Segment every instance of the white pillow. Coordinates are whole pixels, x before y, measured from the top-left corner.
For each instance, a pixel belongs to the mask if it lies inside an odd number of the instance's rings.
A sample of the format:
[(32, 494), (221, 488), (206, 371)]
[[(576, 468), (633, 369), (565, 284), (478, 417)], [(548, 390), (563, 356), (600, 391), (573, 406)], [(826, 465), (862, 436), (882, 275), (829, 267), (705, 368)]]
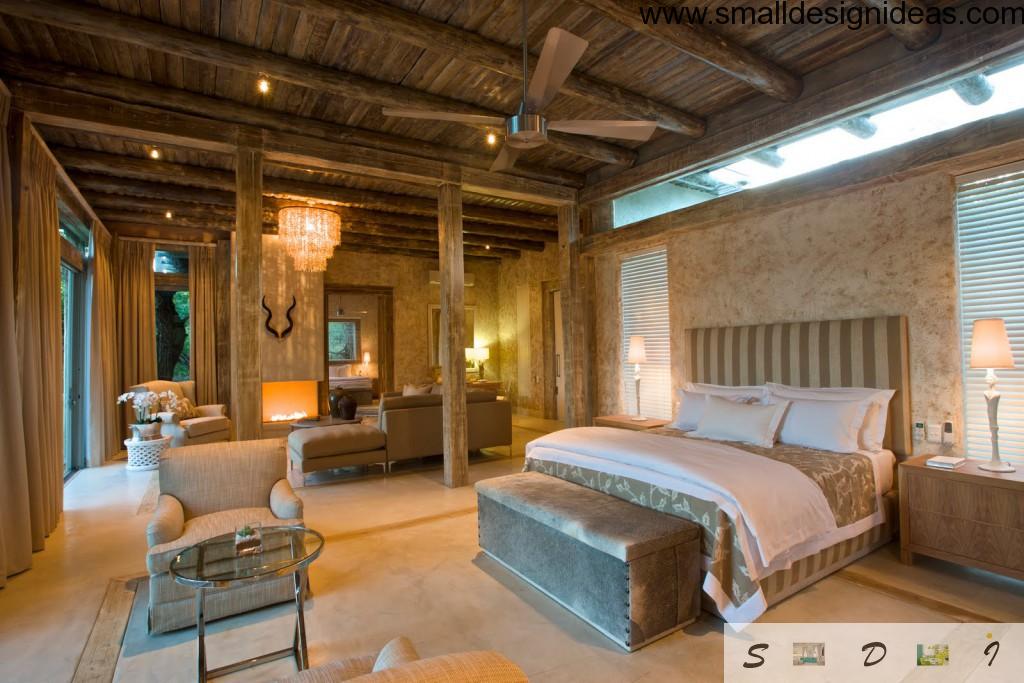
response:
[(769, 397), (774, 396), (788, 400), (799, 399), (829, 400), (836, 401), (869, 400), (871, 404), (867, 411), (864, 423), (859, 436), (859, 449), (875, 452), (882, 450), (887, 426), (889, 404), (896, 390), (854, 387), (809, 388), (795, 387), (774, 383), (767, 383), (766, 387)]
[[(707, 395), (714, 395), (738, 403), (761, 403), (761, 395), (762, 389), (758, 387), (716, 387), (712, 385), (695, 385), (687, 383), (687, 388), (677, 390), (679, 404), (675, 419), (669, 426), (684, 431), (690, 431), (696, 429), (705, 409)], [(720, 389), (735, 389), (735, 391), (728, 391), (721, 393), (714, 393)], [(714, 387), (711, 391), (704, 391), (703, 387)], [(754, 389), (758, 394), (752, 395), (749, 389)]]
[(869, 399), (848, 401), (807, 399), (786, 399), (776, 398), (772, 400), (789, 402), (789, 408), (785, 415), (779, 435), (779, 441), (783, 443), (839, 453), (851, 453), (860, 449), (859, 435), (864, 424), (867, 411), (872, 405)]
[(721, 397), (708, 394), (705, 399), (706, 405), (697, 427), (691, 436), (718, 440), (743, 442), (769, 448), (774, 445), (779, 426), (789, 404), (785, 401), (770, 405), (740, 403)]

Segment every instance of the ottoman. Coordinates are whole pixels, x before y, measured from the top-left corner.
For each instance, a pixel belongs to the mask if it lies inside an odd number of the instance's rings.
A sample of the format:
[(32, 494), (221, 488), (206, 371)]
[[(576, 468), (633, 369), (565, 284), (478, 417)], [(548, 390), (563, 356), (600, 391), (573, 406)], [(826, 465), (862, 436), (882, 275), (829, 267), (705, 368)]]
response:
[(692, 522), (639, 506), (599, 492), (540, 473), (530, 472), (480, 481), (477, 485), (479, 542), (485, 552), (627, 650), (633, 651), (696, 620), (700, 607), (700, 528)]
[(384, 433), (375, 427), (359, 424), (340, 425), (302, 429), (292, 432), (288, 437), (288, 450), (290, 466), (301, 471), (304, 485), (306, 473), (360, 465), (383, 464), (386, 472), (387, 466), (386, 438)]

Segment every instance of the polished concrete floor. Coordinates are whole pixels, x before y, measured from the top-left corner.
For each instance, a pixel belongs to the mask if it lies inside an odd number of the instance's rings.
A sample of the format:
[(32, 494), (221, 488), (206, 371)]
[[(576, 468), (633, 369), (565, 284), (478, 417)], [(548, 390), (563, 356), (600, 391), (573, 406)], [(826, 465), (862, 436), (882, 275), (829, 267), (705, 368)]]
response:
[[(706, 615), (692, 626), (631, 655), (622, 652), (596, 632), (480, 554), (476, 541), (475, 496), (472, 487), (449, 490), (441, 484), (441, 470), (429, 467), (385, 477), (373, 476), (301, 489), (308, 524), (325, 535), (328, 544), (310, 572), (314, 595), (307, 608), (307, 623), (312, 664), (375, 650), (396, 634), (409, 635), (424, 655), (483, 648), (503, 651), (537, 681), (652, 681), (683, 680), (713, 681), (722, 679), (722, 622)], [(144, 574), (146, 499), (154, 474), (127, 472), (121, 463), (80, 473), (67, 485), (65, 517), (31, 570), (13, 578), (0, 593), (0, 681), (70, 681), (110, 579)], [(870, 621), (926, 622), (951, 620), (936, 599), (1004, 621), (1024, 616), (1024, 593), (1021, 584), (927, 560), (912, 567), (901, 566), (890, 549), (883, 549), (847, 570), (900, 588), (901, 596), (873, 589), (841, 576), (831, 576), (772, 609), (762, 619), (781, 622)], [(145, 589), (142, 585), (128, 626), (114, 679), (122, 681), (194, 681), (194, 628), (153, 638), (145, 634)], [(210, 667), (290, 645), (294, 612), (286, 605), (213, 624), (207, 646)], [(510, 457), (482, 459), (471, 467), (474, 481), (520, 470), (524, 442), (552, 426), (542, 421), (517, 420), (516, 441)], [(270, 681), (295, 669), (285, 659), (223, 680)]]

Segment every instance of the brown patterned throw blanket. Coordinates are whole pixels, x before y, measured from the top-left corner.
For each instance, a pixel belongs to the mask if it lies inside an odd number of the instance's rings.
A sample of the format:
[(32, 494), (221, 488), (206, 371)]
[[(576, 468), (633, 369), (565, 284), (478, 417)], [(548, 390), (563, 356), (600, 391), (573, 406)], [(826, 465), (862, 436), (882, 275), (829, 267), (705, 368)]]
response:
[[(753, 621), (767, 608), (759, 585), (747, 565), (734, 522), (716, 503), (688, 494), (664, 488), (629, 477), (547, 459), (529, 451), (524, 470), (535, 471), (588, 487), (633, 503), (693, 521), (702, 528), (702, 550), (707, 575), (703, 587), (728, 621)], [(837, 527), (841, 528), (873, 516), (879, 509), (872, 460), (863, 454), (841, 454), (787, 445), (766, 448), (730, 442), (715, 442), (790, 465), (807, 477), (821, 490), (835, 517)], [(683, 432), (667, 428), (653, 431), (660, 436), (687, 439)]]

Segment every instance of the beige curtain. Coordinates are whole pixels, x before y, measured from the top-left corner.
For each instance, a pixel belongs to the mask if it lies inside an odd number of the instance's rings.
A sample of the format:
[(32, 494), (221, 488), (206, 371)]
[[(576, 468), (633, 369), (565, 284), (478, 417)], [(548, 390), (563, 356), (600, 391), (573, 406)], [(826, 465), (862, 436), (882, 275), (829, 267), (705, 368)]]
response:
[(34, 550), (43, 550), (45, 537), (57, 526), (63, 505), (63, 368), (60, 283), (60, 244), (56, 184), (56, 169), (41, 140), (24, 119), (21, 123), (21, 157), (18, 208), (16, 219), (17, 262), (15, 268), (17, 292), (15, 323), (21, 381), (21, 395), (28, 480), (32, 546)]
[(87, 467), (100, 466), (119, 449), (119, 412), (116, 407), (116, 398), (121, 392), (117, 374), (116, 322), (112, 260), (112, 237), (102, 224), (94, 222), (91, 233), (90, 260), (88, 267), (87, 293), (88, 308), (86, 337), (88, 342), (86, 378)]
[(217, 374), (216, 351), (215, 308), (216, 268), (215, 249), (201, 246), (190, 246), (189, 254), (190, 325), (191, 329), (190, 359), (192, 378), (196, 383), (196, 401), (201, 405), (217, 403)]
[(4, 382), (4, 396), (0, 403), (0, 480), (0, 588), (6, 583), (7, 577), (31, 567), (32, 543), (29, 520), (30, 514), (28, 480), (20, 383), (17, 338), (9, 332), (15, 329), (15, 302), (14, 253), (15, 245), (12, 210), (12, 184), (8, 142), (9, 93), (0, 83), (0, 328), (6, 331), (0, 335), (0, 374), (9, 380)]
[(115, 277), (117, 297), (116, 304), (116, 328), (119, 345), (118, 379), (121, 391), (140, 383), (155, 380), (157, 376), (155, 319), (155, 287), (153, 267), (154, 249), (152, 243), (115, 239)]

